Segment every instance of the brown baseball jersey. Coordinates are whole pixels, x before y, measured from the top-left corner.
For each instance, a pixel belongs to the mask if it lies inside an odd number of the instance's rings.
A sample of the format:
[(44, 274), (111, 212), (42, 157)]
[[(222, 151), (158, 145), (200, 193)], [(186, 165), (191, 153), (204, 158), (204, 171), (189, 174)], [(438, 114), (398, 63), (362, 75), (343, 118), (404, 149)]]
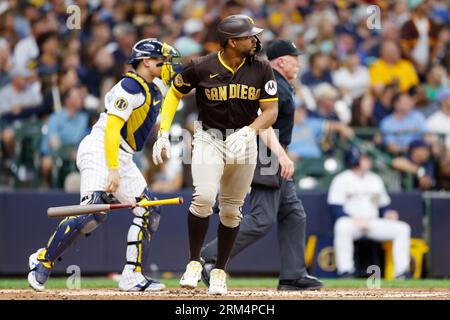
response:
[(198, 107), (199, 117), (204, 130), (213, 129), (219, 129), (225, 138), (226, 129), (238, 129), (249, 125), (257, 118), (260, 102), (271, 101), (277, 101), (277, 86), (272, 69), (268, 61), (256, 56), (252, 58), (246, 58), (239, 67), (235, 70), (226, 65), (218, 52), (195, 59), (188, 64), (175, 77), (172, 85), (174, 89), (182, 94), (186, 94), (196, 88), (196, 102)]

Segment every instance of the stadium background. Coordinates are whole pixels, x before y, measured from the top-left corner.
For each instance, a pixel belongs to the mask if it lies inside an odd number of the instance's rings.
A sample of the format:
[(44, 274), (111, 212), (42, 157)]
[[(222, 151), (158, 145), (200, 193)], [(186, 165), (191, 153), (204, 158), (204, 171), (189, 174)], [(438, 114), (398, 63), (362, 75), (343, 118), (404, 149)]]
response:
[[(175, 45), (181, 52), (184, 61), (218, 49), (215, 27), (220, 19), (229, 14), (244, 13), (253, 17), (257, 25), (267, 29), (261, 37), (265, 46), (274, 38), (290, 38), (303, 52), (300, 79), (296, 85), (298, 112), (292, 155), (296, 160), (295, 178), (300, 196), (308, 213), (308, 239), (307, 258), (311, 274), (334, 278), (331, 225), (324, 195), (331, 180), (345, 166), (342, 160), (343, 150), (351, 144), (358, 144), (372, 155), (376, 171), (382, 175), (402, 219), (411, 224), (416, 247), (412, 251), (416, 276), (437, 278), (450, 276), (450, 255), (446, 249), (450, 244), (448, 210), (450, 202), (447, 192), (450, 187), (449, 143), (445, 132), (437, 132), (427, 125), (428, 119), (439, 110), (438, 95), (449, 85), (450, 57), (448, 48), (450, 41), (448, 5), (446, 1), (427, 1), (426, 13), (434, 23), (428, 41), (429, 50), (424, 63), (409, 54), (416, 43), (406, 26), (414, 10), (426, 1), (260, 1), (193, 1), (189, 0), (120, 2), (114, 0), (82, 1), (9, 1), (0, 2), (0, 124), (2, 145), (0, 156), (0, 273), (5, 276), (25, 274), (27, 256), (39, 245), (44, 244), (57, 221), (45, 218), (46, 207), (77, 203), (79, 179), (74, 162), (76, 147), (103, 109), (103, 96), (129, 67), (125, 62), (133, 44), (140, 38), (156, 37)], [(108, 221), (88, 239), (79, 242), (56, 268), (61, 274), (70, 263), (80, 265), (84, 274), (102, 274), (120, 270), (125, 249), (124, 235), (132, 215), (120, 212), (111, 214)], [(164, 211), (160, 229), (151, 245), (147, 270), (152, 273), (179, 272), (187, 257), (187, 232), (181, 208), (169, 207)], [(188, 166), (176, 161), (176, 157), (166, 165), (155, 169), (150, 159), (154, 135), (143, 152), (135, 156), (151, 188), (163, 196), (182, 194), (187, 201), (190, 197), (191, 180)], [(399, 92), (406, 92), (423, 119), (420, 132), (398, 131), (395, 137), (404, 137), (408, 142), (396, 151), (385, 144), (385, 137), (392, 132), (382, 126), (383, 119), (392, 113), (392, 97)], [(276, 274), (279, 263), (275, 230), (230, 264), (230, 272), (250, 274)], [(373, 68), (382, 56), (380, 45), (390, 41), (397, 42), (406, 62), (412, 66), (417, 80), (412, 82), (409, 74), (378, 87)], [(171, 133), (179, 141), (174, 149), (180, 156), (189, 152), (190, 140), (186, 132), (192, 131), (192, 121), (196, 117), (194, 96), (184, 98)], [(433, 146), (430, 156), (423, 161), (430, 183), (419, 182), (415, 175), (395, 166), (393, 159), (415, 160), (408, 147), (413, 140), (425, 140)], [(371, 263), (379, 263), (388, 274), (389, 249), (369, 243), (360, 243), (361, 257), (371, 256)], [(65, 11), (70, 4), (80, 7), (80, 29), (67, 24), (70, 15)], [(79, 119), (68, 132), (64, 131), (62, 111), (70, 109)], [(367, 11), (368, 5), (378, 5), (379, 11)], [(341, 129), (325, 131), (331, 122)], [(17, 103), (23, 95), (29, 97), (23, 105)], [(370, 29), (367, 23), (371, 17), (375, 22)]]

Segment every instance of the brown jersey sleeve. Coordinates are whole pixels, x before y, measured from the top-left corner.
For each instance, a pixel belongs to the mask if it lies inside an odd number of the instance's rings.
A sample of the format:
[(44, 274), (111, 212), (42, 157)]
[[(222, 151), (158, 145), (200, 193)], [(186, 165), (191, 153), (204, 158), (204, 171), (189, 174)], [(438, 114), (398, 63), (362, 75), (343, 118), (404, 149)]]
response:
[(261, 92), (259, 100), (259, 102), (277, 101), (278, 100), (277, 95), (277, 83), (276, 83), (273, 71), (271, 67), (268, 63), (263, 63), (261, 66), (261, 79), (262, 77), (261, 86)]
[(177, 74), (174, 78), (173, 82), (173, 86), (180, 94), (184, 95), (188, 93), (197, 86), (199, 80), (197, 75), (194, 62), (193, 61), (184, 66), (182, 71)]

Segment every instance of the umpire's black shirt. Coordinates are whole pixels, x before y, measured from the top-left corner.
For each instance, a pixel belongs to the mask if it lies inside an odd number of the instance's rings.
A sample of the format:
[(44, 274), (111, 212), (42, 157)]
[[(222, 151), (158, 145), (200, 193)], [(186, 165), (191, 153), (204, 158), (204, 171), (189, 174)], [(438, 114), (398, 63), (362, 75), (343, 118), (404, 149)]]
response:
[(276, 122), (272, 126), (275, 130), (279, 130), (279, 141), (282, 146), (286, 146), (290, 144), (291, 140), (294, 121), (295, 106), (294, 99), (294, 89), (282, 75), (278, 71), (274, 69), (274, 73), (278, 88), (278, 116)]

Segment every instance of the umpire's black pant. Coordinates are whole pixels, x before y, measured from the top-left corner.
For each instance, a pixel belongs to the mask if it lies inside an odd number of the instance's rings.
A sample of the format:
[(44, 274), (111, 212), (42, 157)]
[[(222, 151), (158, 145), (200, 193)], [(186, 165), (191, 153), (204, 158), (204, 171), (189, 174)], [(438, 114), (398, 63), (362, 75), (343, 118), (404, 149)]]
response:
[[(244, 215), (240, 225), (240, 229), (234, 246), (230, 258), (234, 257), (247, 247), (268, 233), (275, 222), (278, 222), (278, 238), (281, 260), (280, 280), (296, 279), (307, 275), (305, 263), (305, 249), (306, 215), (301, 202), (298, 198), (293, 181), (283, 179), (280, 188), (274, 188), (259, 186), (253, 186), (249, 197), (251, 208), (250, 212)], [(208, 262), (215, 262), (217, 255), (217, 239), (214, 239), (203, 248), (201, 255), (204, 260)]]

